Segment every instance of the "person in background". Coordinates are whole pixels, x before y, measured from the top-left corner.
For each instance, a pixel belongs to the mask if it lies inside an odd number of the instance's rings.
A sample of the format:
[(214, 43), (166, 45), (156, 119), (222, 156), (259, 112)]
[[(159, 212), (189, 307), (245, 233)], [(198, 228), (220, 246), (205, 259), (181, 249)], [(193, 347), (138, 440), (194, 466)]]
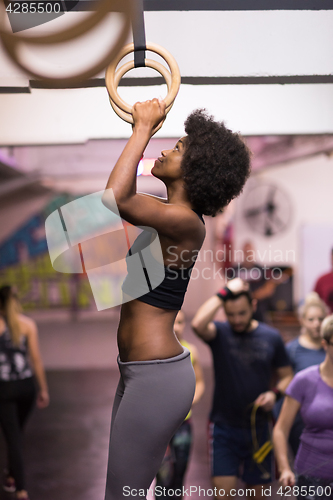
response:
[(317, 293), (311, 292), (306, 297), (303, 303), (298, 310), (299, 319), (301, 326), (300, 336), (286, 344), (286, 348), (291, 361), (292, 367), (295, 374), (308, 367), (323, 362), (325, 357), (325, 351), (322, 345), (322, 341), (320, 333), (321, 324), (328, 313), (328, 309), (323, 300), (321, 300)]
[[(224, 491), (223, 495), (219, 493), (216, 498), (221, 499), (232, 495), (232, 489), (236, 488), (239, 475), (248, 487), (255, 490), (255, 498), (263, 497), (263, 487), (272, 481), (272, 456), (269, 429), (271, 411), (277, 399), (285, 390), (292, 378), (292, 371), (282, 339), (278, 331), (265, 324), (253, 319), (255, 304), (249, 291), (249, 285), (239, 278), (227, 282), (226, 287), (205, 302), (199, 309), (192, 321), (192, 328), (199, 337), (206, 342), (211, 349), (213, 355), (215, 384), (212, 410), (210, 416), (210, 450), (212, 482), (217, 491)], [(226, 322), (213, 321), (217, 311), (223, 306), (227, 318)], [(277, 385), (273, 388), (270, 381), (274, 373), (278, 379)]]
[[(170, 499), (182, 498), (182, 495), (174, 495), (175, 490), (182, 490), (184, 479), (188, 464), (192, 443), (192, 433), (191, 410), (171, 440), (159, 471), (156, 478), (156, 487), (160, 487), (163, 494), (158, 496), (158, 498), (166, 498)], [(192, 405), (196, 404), (201, 398), (205, 389), (203, 374), (199, 359), (197, 348), (183, 339), (183, 334), (185, 327), (185, 314), (181, 309), (176, 316), (174, 327), (174, 331), (180, 343), (190, 351), (191, 359), (196, 379), (196, 385), (194, 397)]]
[(250, 241), (244, 243), (242, 250), (242, 261), (230, 268), (226, 269), (227, 280), (228, 278), (230, 280), (237, 277), (248, 283), (252, 298), (256, 300), (256, 307), (253, 313), (253, 319), (261, 322), (265, 322), (267, 314), (270, 308), (270, 302), (278, 286), (288, 280), (289, 276), (287, 273), (282, 273), (279, 278), (273, 276), (272, 270), (268, 267), (258, 263), (256, 257), (256, 252), (253, 245)]
[(0, 291), (0, 425), (2, 429), (7, 447), (8, 464), (4, 474), (4, 480), (3, 487), (5, 491), (15, 493), (16, 499), (28, 500), (28, 495), (25, 484), (23, 456), (22, 447), (23, 429), (29, 415), (34, 406), (36, 399), (35, 378), (38, 386), (37, 403), (38, 408), (45, 408), (49, 403), (49, 394), (44, 370), (38, 344), (38, 335), (36, 325), (34, 321), (20, 313), (20, 306), (15, 292), (11, 286), (1, 286)]
[[(315, 292), (312, 292), (306, 296), (304, 303), (299, 309), (299, 319), (301, 326), (300, 336), (285, 345), (293, 370), (295, 374), (304, 369), (314, 365), (317, 365), (324, 361), (326, 353), (322, 345), (322, 341), (320, 333), (321, 324), (328, 312), (327, 307)], [(304, 428), (304, 425), (300, 414), (298, 413), (290, 431), (289, 440), (294, 456), (296, 456), (300, 441), (300, 437)], [(283, 398), (275, 405), (273, 413), (276, 420), (277, 419), (283, 403)]]
[[(297, 486), (299, 491), (298, 498), (310, 498), (314, 500), (333, 498), (333, 362), (333, 314), (324, 319), (321, 328), (322, 344), (326, 354), (325, 359), (320, 365), (312, 366), (297, 373), (286, 391), (286, 396), (277, 422), (273, 432), (273, 438), (275, 453), (280, 474), (280, 482), (282, 486)], [(295, 461), (296, 478), (290, 466), (288, 458), (288, 437), (293, 422), (299, 409), (305, 426), (301, 438), (301, 443)]]
[(333, 247), (331, 250), (331, 271), (319, 277), (316, 283), (314, 290), (330, 309), (331, 312), (333, 312)]

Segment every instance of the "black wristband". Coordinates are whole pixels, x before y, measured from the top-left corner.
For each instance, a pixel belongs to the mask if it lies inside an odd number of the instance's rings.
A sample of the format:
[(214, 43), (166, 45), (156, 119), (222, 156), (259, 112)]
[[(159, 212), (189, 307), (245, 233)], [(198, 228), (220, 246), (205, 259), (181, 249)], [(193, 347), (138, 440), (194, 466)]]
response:
[(276, 397), (276, 401), (280, 400), (283, 396), (283, 394), (279, 389), (275, 388), (274, 388), (270, 390), (273, 390), (271, 391), (275, 393)]
[(216, 294), (220, 299), (224, 301), (229, 299), (230, 298), (234, 296), (233, 292), (226, 286), (225, 287), (218, 291)]

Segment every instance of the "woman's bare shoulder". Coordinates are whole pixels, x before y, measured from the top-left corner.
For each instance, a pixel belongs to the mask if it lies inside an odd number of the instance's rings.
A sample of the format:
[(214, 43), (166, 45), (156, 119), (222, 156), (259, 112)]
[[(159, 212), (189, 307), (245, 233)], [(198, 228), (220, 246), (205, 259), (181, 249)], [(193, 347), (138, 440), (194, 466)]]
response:
[(191, 240), (195, 234), (197, 238), (204, 240), (205, 235), (206, 231), (205, 225), (202, 218), (193, 210), (185, 206), (181, 205), (171, 205), (174, 217), (173, 222), (173, 226), (179, 230), (179, 235), (181, 239), (185, 238), (189, 236)]
[(19, 314), (19, 321), (21, 329), (23, 335), (27, 336), (32, 335), (36, 332), (37, 328), (36, 323), (33, 319), (23, 314)]

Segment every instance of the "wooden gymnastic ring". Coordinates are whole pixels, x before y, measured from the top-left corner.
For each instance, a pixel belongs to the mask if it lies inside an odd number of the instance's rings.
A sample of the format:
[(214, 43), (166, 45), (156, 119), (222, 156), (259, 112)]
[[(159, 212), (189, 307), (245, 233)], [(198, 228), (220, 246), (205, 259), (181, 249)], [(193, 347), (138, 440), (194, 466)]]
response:
[[(146, 49), (154, 52), (161, 56), (169, 66), (171, 75), (171, 86), (165, 99), (166, 106), (170, 111), (170, 106), (175, 99), (179, 90), (181, 78), (177, 63), (171, 54), (165, 48), (153, 43), (146, 43)], [(106, 84), (109, 95), (112, 100), (120, 109), (128, 114), (131, 114), (131, 106), (121, 99), (117, 91), (117, 86), (115, 83), (115, 78), (116, 68), (120, 61), (129, 53), (134, 51), (134, 44), (132, 43), (125, 46), (120, 52), (117, 58), (113, 60), (106, 70)]]
[[(167, 68), (160, 63), (154, 60), (146, 59), (146, 66), (156, 70), (163, 76), (166, 82), (169, 91), (171, 84), (171, 75)], [(134, 68), (134, 61), (130, 61), (125, 63), (122, 67), (118, 69), (114, 77), (114, 83), (117, 88), (122, 77), (129, 71)], [(116, 103), (112, 99), (110, 95), (109, 97), (111, 106), (118, 115), (122, 119), (127, 122), (133, 124), (133, 120), (132, 113), (128, 113), (119, 108)], [(160, 129), (164, 121), (164, 119), (156, 128), (153, 133), (156, 133)], [(166, 109), (166, 113), (168, 113), (173, 105), (173, 101)], [(106, 74), (106, 80), (108, 79), (108, 75), (109, 67)]]
[(110, 10), (110, 0), (106, 0), (102, 2), (100, 11), (91, 15), (88, 19), (71, 28), (55, 34), (41, 37), (34, 37), (18, 36), (0, 30), (0, 36), (4, 47), (8, 54), (18, 67), (35, 78), (42, 80), (56, 87), (69, 86), (83, 81), (94, 76), (104, 69), (116, 57), (127, 38), (131, 26), (129, 4), (128, 0), (124, 0), (128, 7), (122, 11), (124, 15), (125, 20), (123, 28), (115, 44), (103, 58), (91, 68), (81, 72), (79, 74), (66, 77), (51, 77), (43, 75), (29, 68), (19, 60), (17, 53), (18, 45), (23, 42), (31, 43), (36, 45), (61, 43), (72, 39), (84, 33), (89, 29), (95, 26), (104, 15), (104, 14)]

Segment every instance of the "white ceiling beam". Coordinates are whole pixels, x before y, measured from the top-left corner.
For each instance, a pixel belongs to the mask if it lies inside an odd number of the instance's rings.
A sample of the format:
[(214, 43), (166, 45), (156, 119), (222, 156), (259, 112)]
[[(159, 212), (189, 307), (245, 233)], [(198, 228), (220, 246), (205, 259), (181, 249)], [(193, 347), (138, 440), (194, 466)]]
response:
[[(184, 135), (184, 120), (193, 109), (204, 107), (219, 120), (225, 120), (228, 127), (247, 135), (302, 134), (333, 134), (333, 114), (330, 109), (333, 98), (333, 84), (307, 85), (194, 86), (182, 85), (178, 96), (161, 130), (155, 137), (179, 137)], [(0, 146), (39, 144), (59, 144), (82, 143), (90, 139), (119, 139), (128, 138), (131, 133), (131, 127), (117, 116), (111, 108), (106, 91), (103, 87), (71, 90), (47, 90), (33, 89), (31, 94), (0, 95), (1, 120), (0, 125)], [(129, 104), (163, 94), (163, 90), (157, 87), (135, 88), (127, 87), (121, 89), (122, 95)]]

